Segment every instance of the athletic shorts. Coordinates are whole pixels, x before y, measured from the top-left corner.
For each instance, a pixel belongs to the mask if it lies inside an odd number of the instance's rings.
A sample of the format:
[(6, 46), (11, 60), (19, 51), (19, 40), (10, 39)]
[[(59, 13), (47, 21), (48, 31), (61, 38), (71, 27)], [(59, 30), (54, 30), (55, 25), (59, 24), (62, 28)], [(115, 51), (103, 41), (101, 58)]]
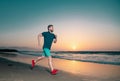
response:
[(43, 52), (45, 52), (41, 55), (47, 57), (51, 56), (50, 49), (46, 48), (43, 48)]

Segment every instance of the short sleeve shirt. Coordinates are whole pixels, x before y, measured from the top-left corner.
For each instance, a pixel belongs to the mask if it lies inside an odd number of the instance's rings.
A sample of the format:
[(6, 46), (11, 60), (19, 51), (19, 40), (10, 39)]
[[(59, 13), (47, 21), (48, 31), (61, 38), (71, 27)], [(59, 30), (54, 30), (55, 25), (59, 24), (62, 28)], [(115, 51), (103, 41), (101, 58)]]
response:
[(54, 34), (49, 32), (50, 31), (46, 32), (43, 32), (42, 35), (44, 38), (44, 43), (43, 48), (46, 48), (51, 49), (51, 46), (54, 38), (55, 39), (56, 38)]

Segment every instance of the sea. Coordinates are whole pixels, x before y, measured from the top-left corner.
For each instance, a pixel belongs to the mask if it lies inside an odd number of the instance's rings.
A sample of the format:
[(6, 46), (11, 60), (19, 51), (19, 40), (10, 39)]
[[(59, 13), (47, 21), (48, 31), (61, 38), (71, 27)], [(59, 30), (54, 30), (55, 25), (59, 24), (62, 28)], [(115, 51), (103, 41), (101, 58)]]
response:
[[(120, 51), (52, 51), (51, 54), (53, 58), (56, 58), (70, 60), (75, 61), (90, 62), (96, 63), (105, 64), (120, 65)], [(18, 53), (26, 55), (38, 56), (42, 56), (42, 53), (44, 52), (40, 51), (21, 51)]]
[[(65, 59), (67, 60), (78, 61), (82, 62), (80, 61), (85, 62), (89, 62), (96, 63), (105, 64), (120, 65), (120, 51), (51, 51), (51, 54), (53, 58)], [(42, 56), (43, 52), (38, 50), (32, 50), (24, 48), (22, 49), (15, 48), (13, 49), (18, 50), (18, 53), (21, 54), (35, 56)]]

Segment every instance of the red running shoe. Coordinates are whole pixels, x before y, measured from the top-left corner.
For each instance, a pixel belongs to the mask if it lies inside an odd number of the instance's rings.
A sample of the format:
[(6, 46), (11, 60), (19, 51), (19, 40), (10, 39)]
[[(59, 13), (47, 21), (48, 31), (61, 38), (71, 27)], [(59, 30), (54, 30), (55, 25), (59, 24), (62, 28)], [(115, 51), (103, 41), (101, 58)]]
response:
[(52, 75), (56, 75), (58, 71), (59, 70), (55, 69), (52, 71), (51, 72)]
[(58, 70), (56, 69), (53, 70), (56, 72), (58, 72)]
[(34, 68), (35, 64), (35, 62), (36, 61), (32, 60), (32, 68)]

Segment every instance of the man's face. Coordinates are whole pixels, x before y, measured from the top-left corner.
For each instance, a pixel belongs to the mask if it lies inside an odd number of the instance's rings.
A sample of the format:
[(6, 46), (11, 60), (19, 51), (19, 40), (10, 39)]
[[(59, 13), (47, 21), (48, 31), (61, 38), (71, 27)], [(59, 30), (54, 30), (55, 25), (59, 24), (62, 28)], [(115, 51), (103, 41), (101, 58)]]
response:
[(50, 32), (54, 32), (54, 29), (52, 25), (49, 29)]

